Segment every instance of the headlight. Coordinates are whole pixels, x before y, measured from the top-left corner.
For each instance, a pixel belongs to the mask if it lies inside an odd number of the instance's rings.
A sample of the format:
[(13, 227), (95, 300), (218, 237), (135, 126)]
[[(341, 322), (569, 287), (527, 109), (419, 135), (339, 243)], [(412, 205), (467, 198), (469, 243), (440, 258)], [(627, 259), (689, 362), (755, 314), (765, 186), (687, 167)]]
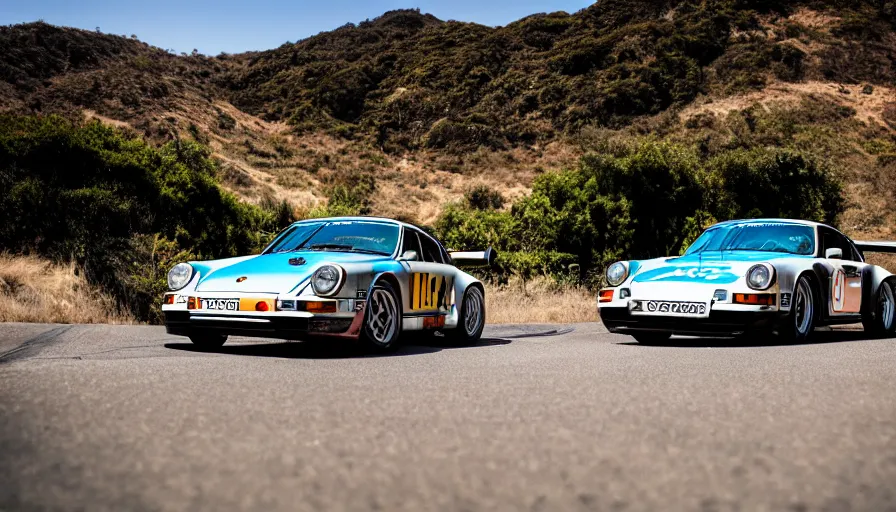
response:
[(746, 276), (747, 283), (750, 288), (757, 290), (764, 290), (769, 288), (773, 282), (774, 276), (774, 268), (768, 264), (759, 264), (750, 268), (747, 273)]
[(341, 268), (331, 265), (324, 265), (316, 270), (312, 276), (312, 287), (316, 295), (321, 296), (326, 296), (338, 292), (343, 276), (343, 272)]
[(607, 269), (606, 275), (608, 283), (612, 286), (618, 286), (624, 282), (628, 276), (628, 266), (622, 262), (616, 262), (609, 266)]
[(173, 291), (179, 290), (185, 287), (190, 281), (193, 275), (194, 268), (189, 263), (179, 263), (172, 268), (169, 272), (167, 278), (169, 289)]

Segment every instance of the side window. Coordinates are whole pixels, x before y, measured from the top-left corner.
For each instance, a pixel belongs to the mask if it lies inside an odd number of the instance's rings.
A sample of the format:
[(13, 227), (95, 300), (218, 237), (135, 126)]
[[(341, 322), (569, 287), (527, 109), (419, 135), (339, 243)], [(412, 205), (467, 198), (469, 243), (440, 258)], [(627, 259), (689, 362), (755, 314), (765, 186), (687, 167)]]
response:
[(843, 236), (836, 232), (826, 229), (821, 230), (822, 238), (822, 245), (821, 258), (828, 249), (833, 248), (841, 248), (843, 255), (843, 260), (852, 261), (861, 261), (861, 260), (854, 250), (852, 244)]
[(442, 257), (444, 263), (449, 265), (453, 265), (453, 262), (450, 256), (445, 248), (440, 243), (439, 245)]
[(442, 257), (441, 248), (439, 244), (429, 237), (423, 234), (419, 235), (421, 245), (423, 250), (423, 260), (427, 262), (440, 263), (444, 263)]
[(420, 247), (417, 234), (413, 231), (409, 229), (404, 229), (404, 239), (402, 245), (401, 254), (404, 254), (406, 251), (411, 250), (416, 251), (418, 255), (418, 261), (422, 261), (423, 257), (423, 254)]

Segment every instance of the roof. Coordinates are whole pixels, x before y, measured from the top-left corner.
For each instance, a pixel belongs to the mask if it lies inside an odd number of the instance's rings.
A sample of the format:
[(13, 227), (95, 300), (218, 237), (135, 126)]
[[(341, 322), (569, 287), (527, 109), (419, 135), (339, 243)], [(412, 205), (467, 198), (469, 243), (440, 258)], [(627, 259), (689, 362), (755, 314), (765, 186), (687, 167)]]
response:
[(396, 225), (421, 229), (420, 227), (404, 222), (389, 218), (369, 216), (344, 216), (342, 217), (331, 217), (308, 219), (304, 219), (296, 222), (296, 223), (316, 221), (320, 222), (321, 221), (375, 221), (396, 224)]
[(723, 221), (716, 224), (713, 226), (723, 226), (741, 224), (764, 223), (776, 223), (787, 224), (802, 225), (814, 227), (822, 226), (831, 228), (832, 229), (836, 229), (828, 225), (812, 221), (792, 219), (770, 218), (759, 218), (755, 219), (740, 219)]

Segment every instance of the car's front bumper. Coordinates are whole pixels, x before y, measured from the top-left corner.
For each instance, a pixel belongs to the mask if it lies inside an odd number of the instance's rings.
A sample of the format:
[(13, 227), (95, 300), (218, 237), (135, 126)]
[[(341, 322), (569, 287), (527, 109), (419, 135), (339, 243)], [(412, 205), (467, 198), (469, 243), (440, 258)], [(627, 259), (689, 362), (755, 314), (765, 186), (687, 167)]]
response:
[[(361, 300), (309, 298), (314, 302), (326, 301), (338, 305), (334, 312), (322, 313), (310, 313), (299, 308), (287, 311), (279, 309), (279, 301), (270, 297), (259, 297), (259, 293), (248, 299), (248, 303), (264, 302), (274, 309), (266, 311), (253, 311), (245, 308), (246, 297), (241, 297), (239, 309), (231, 311), (201, 309), (200, 302), (188, 298), (182, 301), (177, 294), (166, 294), (174, 296), (171, 303), (162, 306), (166, 330), (169, 334), (184, 336), (211, 334), (297, 340), (321, 337), (359, 339), (366, 308), (366, 301)], [(299, 304), (309, 302), (304, 299), (290, 301)]]
[(202, 333), (212, 333), (233, 336), (242, 336), (297, 340), (315, 337), (335, 337), (357, 339), (360, 334), (360, 321), (363, 317), (363, 312), (356, 314), (355, 318), (293, 317), (282, 317), (262, 318), (231, 315), (223, 316), (196, 315), (186, 311), (164, 312), (166, 331), (171, 335), (189, 336)]
[(707, 318), (696, 318), (665, 316), (632, 315), (627, 307), (605, 307), (600, 307), (600, 316), (603, 324), (612, 333), (660, 332), (679, 335), (704, 336), (729, 336), (752, 332), (772, 331), (780, 319), (787, 312), (771, 311), (747, 311), (711, 310)]

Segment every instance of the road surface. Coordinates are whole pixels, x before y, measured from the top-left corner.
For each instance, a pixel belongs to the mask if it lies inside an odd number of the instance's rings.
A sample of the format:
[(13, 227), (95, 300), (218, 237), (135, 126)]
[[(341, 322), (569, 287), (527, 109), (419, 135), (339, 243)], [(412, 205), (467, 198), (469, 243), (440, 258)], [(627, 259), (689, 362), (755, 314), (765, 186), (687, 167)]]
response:
[(537, 327), (490, 327), (478, 346), (454, 348), (437, 339), (406, 347), (392, 356), (364, 357), (345, 345), (284, 343), (242, 339), (231, 341), (216, 353), (203, 353), (158, 327), (0, 324), (0, 510), (496, 510), (695, 510), (896, 511), (896, 341), (864, 340), (861, 331), (825, 332), (815, 345), (784, 346), (680, 339), (661, 347), (638, 346), (630, 337), (608, 334), (597, 324), (575, 326), (573, 330)]

